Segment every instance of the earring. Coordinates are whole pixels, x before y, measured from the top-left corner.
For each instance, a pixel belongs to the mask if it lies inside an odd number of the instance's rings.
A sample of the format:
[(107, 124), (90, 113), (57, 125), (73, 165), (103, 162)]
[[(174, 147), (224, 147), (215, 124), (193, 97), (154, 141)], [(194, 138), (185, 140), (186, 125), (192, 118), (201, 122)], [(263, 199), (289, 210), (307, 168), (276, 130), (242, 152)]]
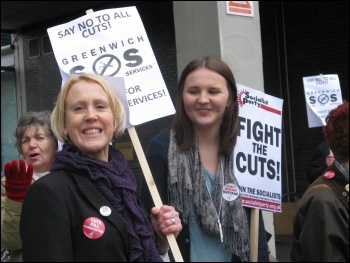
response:
[(114, 127), (113, 132), (115, 132), (117, 128), (117, 123), (115, 119), (114, 122)]
[(62, 134), (64, 135), (64, 140), (65, 138), (64, 142), (69, 142), (70, 141), (68, 137), (68, 134), (64, 134), (66, 133)]

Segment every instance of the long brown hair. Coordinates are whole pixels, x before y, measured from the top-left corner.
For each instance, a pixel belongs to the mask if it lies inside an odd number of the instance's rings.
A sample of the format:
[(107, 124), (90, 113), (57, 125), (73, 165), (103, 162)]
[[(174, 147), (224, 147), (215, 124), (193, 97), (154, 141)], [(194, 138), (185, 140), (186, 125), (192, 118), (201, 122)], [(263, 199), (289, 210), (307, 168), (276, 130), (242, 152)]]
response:
[(238, 131), (238, 115), (239, 109), (237, 101), (237, 88), (234, 76), (228, 65), (219, 58), (211, 57), (201, 57), (193, 60), (185, 67), (180, 77), (177, 92), (177, 108), (174, 120), (172, 126), (176, 134), (177, 144), (181, 150), (186, 150), (193, 146), (195, 142), (195, 134), (192, 122), (187, 115), (184, 107), (183, 98), (183, 94), (184, 86), (187, 76), (198, 68), (205, 68), (213, 71), (219, 74), (225, 78), (230, 96), (229, 98), (230, 102), (224, 113), (222, 124), (220, 128), (220, 137), (219, 154), (226, 155), (226, 156), (231, 154), (236, 144)]

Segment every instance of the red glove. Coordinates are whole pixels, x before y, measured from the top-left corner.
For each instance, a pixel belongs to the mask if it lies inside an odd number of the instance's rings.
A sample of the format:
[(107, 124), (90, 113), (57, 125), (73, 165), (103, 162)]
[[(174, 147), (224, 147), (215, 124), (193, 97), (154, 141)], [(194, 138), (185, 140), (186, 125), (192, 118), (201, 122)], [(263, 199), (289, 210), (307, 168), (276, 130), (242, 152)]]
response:
[(5, 164), (4, 171), (6, 179), (5, 186), (6, 194), (9, 199), (19, 202), (23, 203), (23, 201), (26, 191), (32, 182), (33, 172), (33, 165), (31, 164), (28, 165), (28, 171), (26, 168), (26, 163), (22, 158), (19, 162), (19, 168), (18, 165), (17, 160), (14, 160)]

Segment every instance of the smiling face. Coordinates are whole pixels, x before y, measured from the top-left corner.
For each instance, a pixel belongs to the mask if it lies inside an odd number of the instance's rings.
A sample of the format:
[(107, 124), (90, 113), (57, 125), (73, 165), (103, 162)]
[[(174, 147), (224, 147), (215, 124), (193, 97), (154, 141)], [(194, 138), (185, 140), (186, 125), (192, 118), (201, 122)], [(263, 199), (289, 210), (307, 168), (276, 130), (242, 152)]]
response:
[(29, 163), (33, 164), (34, 171), (40, 173), (49, 171), (52, 162), (56, 151), (56, 147), (55, 144), (51, 138), (51, 136), (47, 134), (42, 126), (35, 126), (33, 125), (28, 127), (26, 131), (25, 131), (21, 140), (21, 148), (23, 155), (24, 160), (29, 164)]
[(66, 109), (64, 133), (69, 136), (71, 142), (84, 154), (90, 157), (108, 162), (108, 148), (113, 136), (114, 126), (113, 115), (108, 97), (102, 87), (98, 84), (94, 82), (89, 82), (82, 80), (73, 85), (67, 94), (65, 107)]
[(229, 103), (229, 92), (227, 87), (227, 83), (224, 77), (214, 71), (204, 68), (199, 68), (188, 75), (184, 84), (183, 97), (184, 108), (188, 116), (194, 125), (195, 129), (200, 128), (216, 127), (216, 128), (220, 127), (224, 112)]

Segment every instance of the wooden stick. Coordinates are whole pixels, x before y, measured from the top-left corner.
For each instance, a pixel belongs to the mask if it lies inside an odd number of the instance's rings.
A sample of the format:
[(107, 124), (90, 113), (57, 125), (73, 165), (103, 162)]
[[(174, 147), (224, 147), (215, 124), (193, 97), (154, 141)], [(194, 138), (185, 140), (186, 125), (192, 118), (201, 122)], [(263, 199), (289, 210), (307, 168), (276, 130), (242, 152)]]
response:
[(250, 246), (251, 258), (251, 262), (257, 262), (258, 260), (258, 247), (259, 227), (259, 209), (257, 208), (251, 208), (250, 225)]
[[(128, 128), (128, 131), (139, 161), (146, 181), (153, 200), (156, 207), (160, 207), (163, 205), (158, 191), (149, 167), (141, 145), (134, 126)], [(172, 253), (176, 262), (184, 262), (180, 251), (177, 244), (174, 234), (169, 234), (166, 236), (172, 252)]]

